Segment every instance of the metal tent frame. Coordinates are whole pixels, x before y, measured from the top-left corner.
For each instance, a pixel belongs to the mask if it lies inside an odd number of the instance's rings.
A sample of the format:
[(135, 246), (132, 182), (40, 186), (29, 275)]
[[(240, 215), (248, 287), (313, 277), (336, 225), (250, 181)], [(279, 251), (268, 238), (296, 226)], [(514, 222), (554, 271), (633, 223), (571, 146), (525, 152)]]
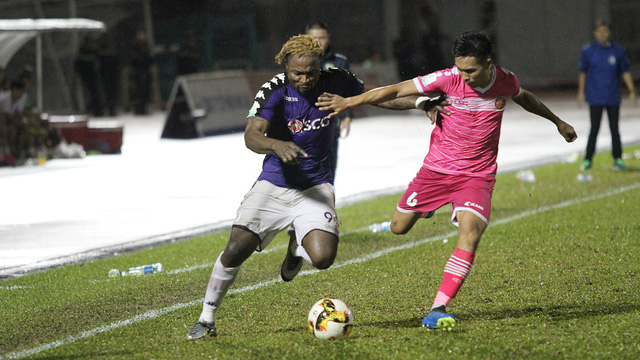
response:
[(47, 32), (62, 31), (70, 32), (87, 31), (106, 31), (106, 27), (103, 22), (94, 20), (78, 18), (72, 18), (68, 19), (24, 19), (0, 20), (0, 66), (5, 67), (18, 50), (32, 39), (35, 38), (36, 42), (36, 102), (38, 109), (42, 110), (43, 99), (42, 48), (42, 34)]

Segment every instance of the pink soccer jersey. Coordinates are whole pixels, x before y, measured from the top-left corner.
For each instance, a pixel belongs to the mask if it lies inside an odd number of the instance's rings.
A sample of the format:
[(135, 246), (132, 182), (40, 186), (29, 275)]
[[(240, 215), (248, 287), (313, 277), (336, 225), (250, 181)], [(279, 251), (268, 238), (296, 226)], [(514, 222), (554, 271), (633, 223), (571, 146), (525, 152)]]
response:
[(497, 169), (497, 158), (501, 124), (504, 109), (510, 98), (521, 93), (518, 77), (511, 72), (498, 66), (493, 66), (491, 83), (485, 88), (473, 88), (466, 84), (455, 67), (414, 78), (414, 84), (421, 93), (445, 93), (451, 104), (446, 108), (452, 115), (439, 114), (435, 127), (431, 135), (430, 150), (424, 160), (424, 166), (430, 170), (446, 174), (461, 174), (471, 176), (495, 176)]

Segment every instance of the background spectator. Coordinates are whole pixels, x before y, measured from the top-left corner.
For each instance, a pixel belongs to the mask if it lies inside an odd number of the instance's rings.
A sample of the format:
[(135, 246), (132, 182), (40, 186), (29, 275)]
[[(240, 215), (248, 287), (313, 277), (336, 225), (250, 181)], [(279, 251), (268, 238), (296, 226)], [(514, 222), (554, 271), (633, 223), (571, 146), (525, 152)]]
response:
[(10, 86), (8, 77), (6, 76), (6, 72), (4, 68), (2, 67), (0, 67), (0, 93), (7, 91), (9, 91)]
[(194, 33), (189, 32), (185, 36), (184, 44), (180, 51), (176, 55), (176, 71), (177, 75), (185, 75), (199, 72), (201, 67), (202, 57), (202, 52), (198, 45), (198, 40)]
[(134, 108), (135, 115), (142, 115), (147, 114), (147, 109), (151, 93), (151, 72), (150, 68), (153, 63), (153, 59), (151, 55), (147, 40), (146, 35), (143, 31), (138, 31), (132, 44), (132, 50), (130, 60), (130, 76), (129, 80), (131, 103)]
[(578, 103), (586, 101), (589, 105), (591, 127), (587, 144), (585, 157), (581, 165), (581, 170), (586, 170), (591, 168), (603, 111), (607, 111), (612, 142), (612, 153), (614, 161), (613, 170), (627, 168), (622, 158), (622, 145), (618, 126), (621, 97), (621, 79), (623, 79), (630, 92), (630, 99), (636, 107), (636, 97), (635, 88), (632, 77), (629, 71), (630, 63), (624, 48), (610, 41), (611, 30), (607, 21), (597, 21), (593, 33), (595, 40), (590, 44), (583, 47), (580, 59), (580, 68), (578, 92)]
[(99, 46), (97, 51), (99, 60), (99, 67), (100, 81), (105, 99), (106, 106), (110, 116), (116, 116), (117, 114), (116, 109), (118, 104), (118, 100), (120, 81), (120, 61), (118, 49), (116, 48), (112, 33), (108, 31), (99, 40)]
[(76, 70), (80, 76), (86, 100), (85, 104), (87, 113), (90, 113), (96, 116), (103, 116), (103, 106), (100, 95), (98, 65), (99, 67), (99, 59), (97, 49), (94, 41), (92, 37), (88, 35), (83, 40), (80, 46), (76, 60), (75, 65)]

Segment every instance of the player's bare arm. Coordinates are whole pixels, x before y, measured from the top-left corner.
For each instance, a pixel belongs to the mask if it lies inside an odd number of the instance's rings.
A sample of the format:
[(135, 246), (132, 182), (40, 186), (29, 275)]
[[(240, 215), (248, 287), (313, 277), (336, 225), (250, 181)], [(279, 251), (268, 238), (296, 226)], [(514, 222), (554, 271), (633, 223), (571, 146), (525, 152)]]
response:
[(638, 107), (637, 100), (636, 91), (634, 83), (633, 78), (630, 72), (626, 72), (622, 74), (622, 76), (623, 80), (629, 91), (629, 99), (631, 103), (634, 107)]
[(520, 105), (524, 109), (527, 111), (545, 118), (549, 120), (556, 125), (559, 132), (567, 142), (572, 142), (577, 139), (577, 135), (573, 127), (556, 116), (536, 95), (529, 91), (522, 89), (521, 94), (512, 97), (513, 101)]
[(408, 80), (400, 83), (388, 86), (376, 88), (356, 96), (345, 98), (334, 94), (324, 93), (318, 98), (316, 105), (321, 110), (327, 110), (332, 111), (330, 117), (336, 116), (348, 109), (367, 104), (379, 105), (383, 102), (412, 95), (419, 95), (418, 91), (412, 80)]
[(584, 72), (580, 72), (578, 80), (578, 88), (577, 101), (579, 106), (581, 106), (585, 101), (585, 89), (587, 74)]
[(439, 112), (450, 115), (450, 112), (443, 107), (452, 104), (446, 100), (446, 95), (442, 94), (425, 94), (426, 96), (408, 96), (391, 100), (378, 104), (374, 104), (374, 106), (390, 110), (400, 110), (417, 109), (425, 111), (425, 112), (433, 125), (436, 120), (438, 111)]
[(294, 165), (300, 162), (300, 157), (306, 157), (307, 153), (293, 142), (287, 142), (267, 137), (265, 134), (269, 127), (269, 121), (260, 117), (250, 117), (246, 126), (244, 134), (245, 144), (250, 150), (259, 154), (270, 154), (274, 153), (282, 160), (284, 164), (290, 165)]
[(415, 109), (415, 103), (416, 95), (411, 97), (407, 97), (389, 100), (378, 104), (374, 104), (374, 106), (390, 110), (402, 110)]

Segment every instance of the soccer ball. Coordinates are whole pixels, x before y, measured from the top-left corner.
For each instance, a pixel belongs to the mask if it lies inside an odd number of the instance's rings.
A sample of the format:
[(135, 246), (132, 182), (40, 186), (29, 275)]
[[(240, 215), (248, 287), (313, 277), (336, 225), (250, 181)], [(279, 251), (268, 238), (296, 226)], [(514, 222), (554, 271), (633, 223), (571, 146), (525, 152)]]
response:
[(330, 340), (341, 339), (349, 335), (352, 329), (354, 323), (354, 319), (350, 308), (342, 301), (338, 299), (324, 298), (315, 303), (310, 310), (308, 317), (308, 325), (311, 333), (320, 339)]

